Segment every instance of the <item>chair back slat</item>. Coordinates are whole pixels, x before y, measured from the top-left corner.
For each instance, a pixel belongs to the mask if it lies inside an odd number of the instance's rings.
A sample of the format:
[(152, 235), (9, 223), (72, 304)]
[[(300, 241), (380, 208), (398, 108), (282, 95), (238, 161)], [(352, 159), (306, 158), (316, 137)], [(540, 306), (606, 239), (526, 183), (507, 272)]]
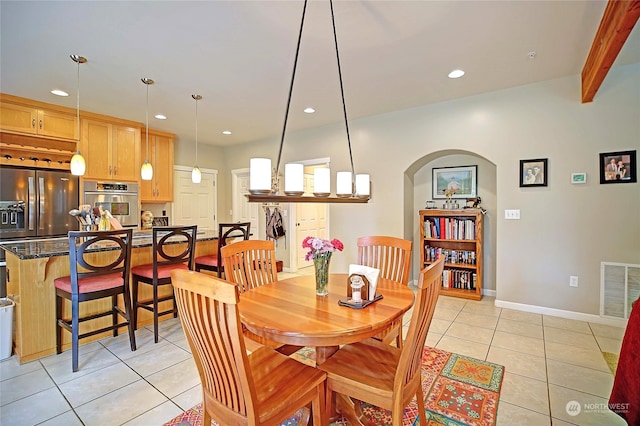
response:
[(241, 334), (241, 326), (238, 309), (239, 295), (237, 286), (212, 276), (185, 270), (173, 270), (172, 281), (181, 321), (199, 373), (205, 397), (213, 400), (214, 405), (220, 409), (222, 418), (231, 419), (251, 416), (255, 406), (255, 388), (249, 370), (249, 365), (243, 338)]
[(415, 298), (411, 320), (399, 363), (399, 369), (395, 377), (394, 389), (403, 389), (404, 385), (415, 380), (419, 380), (423, 349), (428, 331), (434, 312), (442, 280), (442, 274), (444, 267), (444, 256), (441, 256), (438, 260), (421, 271), (418, 283), (418, 289)]
[(380, 277), (395, 281), (405, 285), (408, 284), (411, 261), (412, 241), (389, 236), (367, 236), (358, 238), (357, 242), (358, 250), (358, 264), (375, 268), (380, 269)]
[(246, 240), (224, 246), (221, 251), (226, 280), (238, 284), (240, 292), (244, 292), (260, 286), (268, 284), (277, 280), (276, 268), (275, 247), (273, 241), (257, 240)]
[[(157, 267), (161, 265), (169, 265), (173, 264), (186, 263), (189, 269), (194, 269), (194, 257), (197, 232), (197, 225), (186, 226), (152, 227), (153, 247), (153, 265), (154, 271), (157, 271)], [(186, 243), (183, 251), (176, 254), (172, 254), (168, 253), (166, 247), (176, 243)]]

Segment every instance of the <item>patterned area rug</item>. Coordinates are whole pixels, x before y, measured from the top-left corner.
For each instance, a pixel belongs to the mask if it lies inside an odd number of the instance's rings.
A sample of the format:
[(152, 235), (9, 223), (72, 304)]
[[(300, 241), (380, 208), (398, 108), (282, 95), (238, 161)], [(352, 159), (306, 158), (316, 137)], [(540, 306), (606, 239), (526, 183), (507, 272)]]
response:
[[(427, 424), (431, 426), (439, 425), (454, 426), (466, 425), (475, 426), (495, 425), (499, 397), (504, 370), (503, 366), (452, 353), (429, 347), (425, 347), (422, 360), (422, 374)], [(363, 421), (366, 426), (385, 426), (391, 424), (391, 412), (366, 403), (362, 403), (361, 407), (365, 417)], [(202, 404), (199, 404), (181, 415), (168, 422), (163, 426), (202, 426)], [(417, 405), (415, 398), (405, 409), (403, 415), (403, 425), (419, 425)], [(315, 353), (313, 349), (304, 348), (291, 356), (300, 361), (315, 366)], [(297, 424), (300, 414), (300, 413), (281, 424), (287, 426)], [(346, 422), (337, 422), (333, 426), (346, 425)]]

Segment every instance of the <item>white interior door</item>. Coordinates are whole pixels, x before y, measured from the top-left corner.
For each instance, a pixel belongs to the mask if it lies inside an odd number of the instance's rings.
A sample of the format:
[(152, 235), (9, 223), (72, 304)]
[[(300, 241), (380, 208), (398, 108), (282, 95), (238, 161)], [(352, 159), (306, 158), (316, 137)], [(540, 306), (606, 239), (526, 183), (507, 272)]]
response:
[(217, 230), (217, 171), (204, 169), (201, 169), (202, 175), (202, 181), (198, 184), (194, 184), (191, 179), (191, 169), (177, 166), (174, 171), (174, 192), (173, 215), (172, 223), (175, 225), (188, 225), (197, 224), (199, 230)]
[[(296, 214), (295, 224), (296, 228), (296, 241), (295, 246), (297, 251), (296, 258), (296, 267), (299, 269), (313, 265), (311, 261), (306, 261), (305, 257), (307, 250), (302, 248), (302, 241), (308, 236), (327, 238), (328, 206), (326, 203), (298, 203), (295, 210)], [(313, 193), (313, 174), (305, 171), (304, 180), (304, 189), (305, 193)]]
[(251, 222), (251, 239), (264, 239), (263, 235), (265, 235), (264, 231), (261, 227), (261, 223), (259, 214), (260, 208), (258, 203), (249, 203), (245, 195), (249, 193), (249, 169), (232, 170), (232, 222)]

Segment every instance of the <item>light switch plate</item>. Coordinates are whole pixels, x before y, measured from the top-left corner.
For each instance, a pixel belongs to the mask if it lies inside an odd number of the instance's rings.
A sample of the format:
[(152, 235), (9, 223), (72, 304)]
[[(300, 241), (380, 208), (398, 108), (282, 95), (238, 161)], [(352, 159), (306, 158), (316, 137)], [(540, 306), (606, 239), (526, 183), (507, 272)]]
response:
[(519, 220), (520, 218), (520, 210), (518, 209), (512, 210), (514, 209), (506, 209), (505, 212), (505, 219), (512, 220)]

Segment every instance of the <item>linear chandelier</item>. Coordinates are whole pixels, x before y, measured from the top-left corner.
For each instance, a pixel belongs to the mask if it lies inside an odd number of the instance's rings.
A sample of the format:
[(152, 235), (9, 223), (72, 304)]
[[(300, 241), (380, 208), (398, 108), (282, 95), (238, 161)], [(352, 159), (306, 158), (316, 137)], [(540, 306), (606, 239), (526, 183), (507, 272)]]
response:
[(267, 158), (251, 158), (250, 163), (250, 193), (246, 195), (249, 202), (308, 202), (331, 203), (367, 203), (370, 198), (370, 182), (368, 174), (355, 174), (344, 93), (333, 6), (333, 1), (329, 0), (341, 95), (351, 171), (337, 172), (336, 197), (331, 197), (330, 180), (330, 170), (326, 168), (318, 168), (314, 170), (314, 185), (313, 196), (304, 196), (303, 180), (304, 176), (304, 164), (294, 163), (285, 164), (284, 189), (284, 194), (280, 194), (279, 172), (290, 106), (296, 71), (307, 6), (307, 0), (305, 0), (302, 15), (295, 56), (284, 122), (276, 165), (272, 176), (271, 159)]

